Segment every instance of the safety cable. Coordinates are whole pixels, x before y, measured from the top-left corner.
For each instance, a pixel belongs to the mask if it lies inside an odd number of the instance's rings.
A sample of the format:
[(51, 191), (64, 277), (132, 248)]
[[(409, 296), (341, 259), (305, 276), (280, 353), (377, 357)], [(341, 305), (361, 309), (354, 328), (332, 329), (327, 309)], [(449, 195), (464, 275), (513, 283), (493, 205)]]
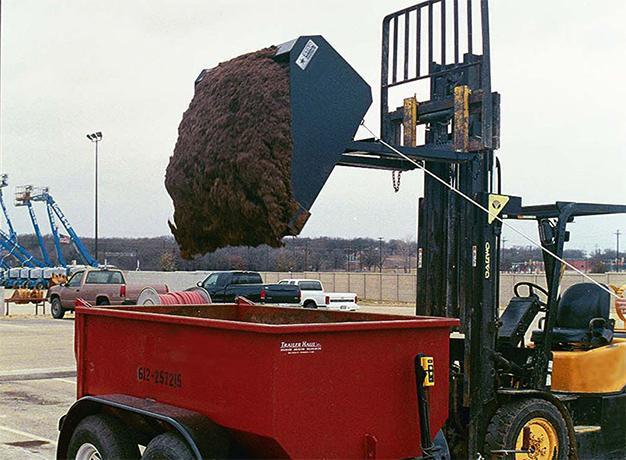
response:
[(414, 160), (383, 140), (378, 136), (365, 124), (363, 119), (360, 124), (373, 136), (374, 140), (380, 143), (404, 159), (415, 165), (418, 168), (454, 192), (498, 221), (503, 225), (519, 235), (529, 242), (534, 246), (562, 263), (608, 293), (614, 298), (619, 299), (620, 297), (609, 288), (603, 285), (586, 274), (574, 266), (558, 256), (553, 252), (543, 246), (531, 237), (516, 228), (500, 217), (492, 213), (486, 208), (479, 203), (450, 184), (432, 172), (425, 168), (425, 166)]

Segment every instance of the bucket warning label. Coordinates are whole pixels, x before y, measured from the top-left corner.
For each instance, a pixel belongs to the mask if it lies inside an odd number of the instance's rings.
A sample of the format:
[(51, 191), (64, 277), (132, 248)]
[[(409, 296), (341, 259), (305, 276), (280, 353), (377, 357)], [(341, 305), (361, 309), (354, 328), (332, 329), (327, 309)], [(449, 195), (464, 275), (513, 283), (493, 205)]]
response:
[(318, 45), (315, 44), (312, 40), (308, 40), (302, 51), (296, 60), (296, 64), (303, 70), (305, 70), (311, 60), (318, 49)]
[(322, 346), (320, 342), (310, 341), (304, 341), (288, 342), (280, 341), (280, 352), (285, 353), (290, 355), (295, 354), (312, 354), (318, 352), (322, 350)]

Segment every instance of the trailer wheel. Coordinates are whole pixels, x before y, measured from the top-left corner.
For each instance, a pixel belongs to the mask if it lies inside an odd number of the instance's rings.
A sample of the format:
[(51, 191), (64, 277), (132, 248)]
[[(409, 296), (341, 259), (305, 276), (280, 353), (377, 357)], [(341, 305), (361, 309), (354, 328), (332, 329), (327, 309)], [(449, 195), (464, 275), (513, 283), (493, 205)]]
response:
[(173, 432), (168, 432), (157, 436), (150, 441), (145, 450), (141, 459), (144, 460), (195, 460), (195, 455), (182, 437)]
[(113, 416), (100, 414), (88, 416), (79, 423), (73, 433), (68, 446), (68, 459), (77, 460), (106, 460), (129, 459), (140, 459), (140, 454), (138, 445), (132, 438), (127, 427)]
[[(532, 398), (506, 404), (498, 409), (490, 422), (485, 439), (486, 449), (490, 459), (541, 460), (567, 460), (569, 455), (569, 442), (568, 429), (566, 423), (558, 409), (548, 401)], [(528, 453), (511, 453), (517, 451), (523, 450), (525, 438), (528, 446)]]
[(65, 310), (62, 305), (60, 299), (57, 297), (53, 297), (51, 300), (51, 313), (53, 318), (56, 319), (61, 319), (63, 318), (65, 314)]

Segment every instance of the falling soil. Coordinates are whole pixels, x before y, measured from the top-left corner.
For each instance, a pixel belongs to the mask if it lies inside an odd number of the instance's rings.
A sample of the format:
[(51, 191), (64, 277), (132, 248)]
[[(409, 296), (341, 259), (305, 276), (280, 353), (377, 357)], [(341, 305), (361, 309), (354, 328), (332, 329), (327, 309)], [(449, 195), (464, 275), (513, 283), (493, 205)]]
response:
[(275, 62), (272, 58), (276, 48), (269, 48), (235, 58), (205, 72), (201, 81), (197, 84), (195, 94), (179, 126), (179, 136), (167, 169), (165, 184), (174, 204), (174, 223), (169, 223), (184, 258), (189, 258), (227, 246), (266, 244), (275, 247), (280, 246), (282, 237), (289, 233), (288, 224), (298, 206), (292, 196), (290, 183), (292, 146), (291, 136), (288, 65)]

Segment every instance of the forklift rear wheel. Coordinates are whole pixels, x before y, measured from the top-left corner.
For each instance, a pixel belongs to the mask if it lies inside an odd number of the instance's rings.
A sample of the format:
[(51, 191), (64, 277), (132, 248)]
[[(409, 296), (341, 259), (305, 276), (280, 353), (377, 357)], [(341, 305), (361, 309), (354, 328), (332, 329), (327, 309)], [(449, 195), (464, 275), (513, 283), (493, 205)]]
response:
[(533, 398), (514, 402), (504, 405), (497, 410), (487, 429), (486, 442), (487, 451), (491, 452), (490, 459), (537, 460), (567, 460), (569, 453), (569, 441), (567, 425), (558, 409), (548, 401)]
[(141, 459), (144, 460), (192, 460), (196, 458), (194, 454), (186, 442), (177, 434), (173, 432), (168, 432), (157, 436), (150, 441), (145, 450)]
[(64, 318), (65, 310), (62, 306), (60, 299), (56, 297), (54, 297), (51, 301), (51, 313), (53, 318), (56, 319), (60, 319)]
[(126, 426), (115, 417), (108, 415), (101, 414), (88, 416), (79, 423), (73, 433), (68, 446), (68, 459), (77, 460), (104, 460), (127, 459), (140, 459), (140, 454), (138, 445), (132, 438)]

